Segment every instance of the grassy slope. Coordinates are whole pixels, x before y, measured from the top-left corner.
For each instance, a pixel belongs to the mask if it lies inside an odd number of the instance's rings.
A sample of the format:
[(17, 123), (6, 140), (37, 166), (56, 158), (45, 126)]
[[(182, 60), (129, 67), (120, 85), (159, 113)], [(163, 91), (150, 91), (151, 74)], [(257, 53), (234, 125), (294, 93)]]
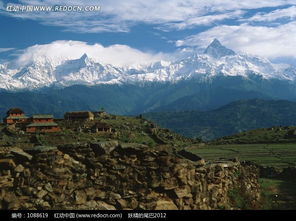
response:
[[(150, 122), (143, 119), (121, 116), (110, 116), (105, 119), (99, 119), (87, 123), (59, 121), (57, 122), (63, 130), (58, 133), (33, 134), (8, 132), (5, 125), (0, 125), (0, 146), (17, 146), (22, 148), (29, 147), (37, 144), (42, 145), (57, 145), (64, 144), (93, 142), (111, 139), (115, 139), (123, 142), (144, 144), (149, 146), (153, 146), (163, 144), (171, 144), (175, 146), (186, 146), (196, 141), (189, 138), (185, 138), (166, 129), (158, 128)], [(104, 122), (111, 126), (111, 127), (115, 132), (111, 133), (105, 132), (93, 133), (90, 128), (97, 122)], [(153, 128), (157, 131), (157, 136), (151, 132)], [(87, 129), (78, 130), (79, 127)]]
[(241, 160), (245, 160), (252, 161), (256, 163), (264, 166), (285, 167), (292, 166), (296, 166), (296, 144), (232, 144), (228, 145), (207, 145), (203, 147), (189, 147), (188, 150), (208, 160), (215, 160), (221, 158), (238, 158)]
[[(188, 148), (188, 150), (210, 161), (219, 159), (220, 158), (237, 158), (241, 160), (246, 160), (254, 162), (260, 165), (278, 168), (296, 167), (296, 127), (274, 127), (270, 128), (258, 129), (240, 133), (230, 136), (221, 138), (213, 141), (203, 146), (192, 146)], [(296, 209), (296, 179), (292, 177), (280, 177), (268, 178), (260, 177), (260, 183), (262, 190), (262, 209)]]
[(276, 126), (278, 127), (267, 128), (257, 129), (244, 132), (233, 135), (220, 138), (209, 143), (216, 144), (248, 144), (269, 143), (296, 143), (296, 127), (294, 126), (288, 126), (284, 127)]
[(260, 178), (260, 184), (262, 191), (262, 200), (264, 204), (263, 209), (270, 209), (291, 210), (295, 210), (296, 206), (296, 188), (295, 190), (296, 180), (294, 179), (290, 180), (284, 179), (276, 179)]
[[(237, 157), (241, 160), (248, 160), (264, 166), (283, 168), (291, 166), (296, 166), (296, 144), (291, 143), (289, 144), (239, 144), (217, 145), (207, 145), (200, 147), (193, 146), (188, 148), (188, 150), (210, 161), (219, 159), (220, 158), (233, 158)], [(262, 191), (262, 209), (296, 209), (296, 179), (290, 178), (264, 178), (260, 178), (260, 183)]]

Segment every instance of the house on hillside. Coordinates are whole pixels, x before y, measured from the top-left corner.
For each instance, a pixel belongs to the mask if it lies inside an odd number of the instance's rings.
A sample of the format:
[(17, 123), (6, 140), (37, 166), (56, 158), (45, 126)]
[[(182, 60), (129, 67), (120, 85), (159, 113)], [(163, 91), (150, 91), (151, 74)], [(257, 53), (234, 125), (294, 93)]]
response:
[(88, 111), (78, 111), (74, 112), (66, 112), (64, 115), (64, 119), (67, 120), (71, 120), (75, 121), (80, 120), (94, 120), (94, 114), (92, 112)]
[(27, 122), (28, 118), (21, 109), (17, 108), (12, 108), (7, 111), (6, 116), (3, 120), (4, 123), (8, 124), (23, 123)]
[(91, 129), (93, 130), (91, 131), (95, 133), (102, 132), (112, 132), (112, 128), (107, 124), (103, 122), (100, 122), (96, 123)]
[(103, 110), (98, 111), (92, 112), (93, 113), (95, 118), (104, 118), (109, 115)]
[(32, 133), (39, 132), (59, 132), (60, 130), (60, 129), (57, 123), (54, 122), (53, 115), (47, 115), (42, 114), (38, 115), (33, 115), (31, 118), (31, 122), (30, 124), (26, 126), (26, 132)]

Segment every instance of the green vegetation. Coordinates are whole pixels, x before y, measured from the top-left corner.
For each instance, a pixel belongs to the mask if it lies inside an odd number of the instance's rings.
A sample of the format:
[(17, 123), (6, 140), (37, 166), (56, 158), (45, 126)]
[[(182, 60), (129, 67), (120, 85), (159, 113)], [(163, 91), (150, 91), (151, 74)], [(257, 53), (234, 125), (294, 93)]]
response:
[(268, 209), (266, 210), (275, 209), (279, 209), (283, 210), (294, 209), (296, 208), (296, 191), (295, 187), (296, 183), (296, 179), (276, 179), (264, 178), (260, 178), (260, 183), (262, 194), (261, 192), (263, 209)]
[(223, 137), (219, 139), (209, 142), (212, 144), (253, 144), (264, 143), (262, 144), (269, 143), (296, 143), (296, 128), (295, 126), (291, 126), (281, 127), (277, 127), (258, 129), (252, 130), (240, 133), (230, 136)]
[[(287, 101), (278, 101), (253, 99), (255, 100), (243, 100), (231, 103), (215, 110), (202, 112), (198, 111), (170, 112), (151, 113), (143, 114), (144, 118), (148, 119), (158, 124), (163, 127), (171, 129), (173, 131), (188, 137), (196, 137), (201, 138), (204, 140), (212, 140), (220, 137), (227, 136), (241, 132), (259, 128), (266, 128), (276, 126), (287, 126), (296, 125), (296, 103)], [(276, 130), (273, 135), (274, 137), (270, 140), (269, 134), (261, 134), (260, 141), (265, 142), (281, 142), (281, 139), (286, 139), (284, 132), (280, 132)], [(246, 139), (252, 143), (257, 142), (257, 134), (249, 134), (251, 135)]]
[[(122, 142), (143, 144), (152, 147), (152, 146), (169, 144), (180, 148), (199, 141), (183, 137), (166, 129), (163, 129), (144, 119), (131, 117), (108, 115), (102, 118), (91, 121), (74, 121), (58, 120), (56, 121), (61, 128), (61, 132), (55, 133), (44, 133), (30, 134), (16, 128), (7, 126), (3, 124), (0, 127), (0, 146), (16, 146), (22, 148), (29, 148), (35, 145), (55, 146), (65, 144), (82, 143), (102, 141), (112, 139), (118, 140)], [(95, 124), (100, 122), (103, 122), (110, 126), (112, 132), (106, 132), (102, 131), (98, 132), (94, 132), (92, 128)]]
[(233, 189), (229, 191), (228, 194), (230, 201), (230, 205), (236, 208), (238, 208), (246, 210), (252, 208), (250, 204), (250, 202), (246, 195), (242, 190), (238, 189)]
[[(280, 170), (289, 167), (296, 167), (296, 143), (283, 143), (281, 144), (228, 144), (218, 145), (210, 144), (202, 146), (192, 146), (186, 149), (191, 152), (200, 156), (209, 161), (214, 161), (222, 158), (226, 159), (233, 158), (237, 158), (241, 160), (251, 161), (259, 165), (266, 167), (272, 167)], [(264, 209), (296, 209), (296, 181), (295, 177), (274, 176), (273, 178), (260, 177), (260, 183), (262, 194), (262, 201), (259, 208)], [(248, 203), (242, 195), (240, 190), (234, 190), (230, 192), (231, 203), (237, 207), (244, 209), (248, 209)]]
[(296, 166), (296, 144), (231, 144), (229, 145), (207, 145), (202, 147), (198, 147), (192, 146), (187, 149), (193, 153), (202, 157), (207, 160), (216, 160), (220, 158), (237, 158), (241, 160), (245, 160), (254, 162), (263, 166), (272, 166), (282, 168), (290, 166)]

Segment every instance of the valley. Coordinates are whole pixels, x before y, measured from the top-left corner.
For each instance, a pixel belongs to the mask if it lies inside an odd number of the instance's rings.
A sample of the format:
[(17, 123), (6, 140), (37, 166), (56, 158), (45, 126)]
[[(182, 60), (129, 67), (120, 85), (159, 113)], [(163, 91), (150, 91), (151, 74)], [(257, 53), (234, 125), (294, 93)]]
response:
[[(293, 137), (293, 130), (296, 128), (292, 126), (296, 124), (296, 103), (284, 100), (272, 100), (252, 99), (250, 100), (241, 100), (233, 102), (216, 109), (208, 111), (186, 111), (154, 112), (142, 114), (144, 117), (158, 124), (163, 127), (169, 128), (173, 131), (188, 137), (197, 138), (209, 141), (218, 139), (222, 137), (229, 136), (228, 138), (223, 138), (225, 143), (244, 143), (244, 138), (246, 138), (245, 143), (252, 143), (285, 142), (286, 139), (291, 142), (291, 137)], [(235, 136), (234, 134), (251, 130), (255, 130), (248, 132), (248, 136)], [(268, 131), (266, 130), (262, 130), (259, 128), (269, 128), (274, 127)], [(278, 126), (284, 126), (281, 128)]]

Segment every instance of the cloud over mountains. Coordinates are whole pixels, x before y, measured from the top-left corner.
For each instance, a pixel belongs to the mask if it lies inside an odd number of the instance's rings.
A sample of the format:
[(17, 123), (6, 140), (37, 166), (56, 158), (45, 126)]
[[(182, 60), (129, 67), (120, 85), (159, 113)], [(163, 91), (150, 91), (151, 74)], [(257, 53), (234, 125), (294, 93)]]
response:
[[(296, 52), (296, 4), (295, 0), (247, 0), (243, 1), (231, 0), (198, 0), (165, 0), (161, 1), (155, 0), (99, 0), (69, 0), (65, 1), (59, 0), (16, 0), (17, 3), (27, 5), (99, 5), (102, 9), (98, 12), (81, 12), (77, 13), (71, 12), (9, 12), (5, 10), (6, 5), (11, 2), (5, 0), (0, 0), (0, 15), (26, 20), (33, 20), (46, 26), (58, 27), (67, 32), (83, 34), (109, 32), (114, 33), (121, 32), (130, 33), (134, 27), (141, 25), (149, 25), (153, 31), (161, 36), (164, 33), (172, 33), (170, 36), (166, 34), (167, 42), (175, 42), (176, 47), (197, 46), (206, 45), (214, 38), (220, 39), (223, 44), (236, 50), (245, 52), (274, 59), (285, 57), (296, 59), (295, 50)], [(129, 57), (137, 60), (150, 60), (150, 55), (138, 56), (139, 52), (133, 50), (127, 49), (117, 45), (102, 49), (96, 46), (96, 50), (103, 51), (108, 55), (112, 51), (116, 51), (120, 58), (124, 59), (123, 63), (128, 62)], [(123, 51), (128, 52), (126, 57), (121, 56)], [(174, 35), (177, 31), (181, 35)]]
[(296, 47), (296, 31), (290, 31), (292, 30), (296, 30), (296, 22), (291, 22), (286, 24), (274, 27), (256, 26), (252, 26), (247, 24), (237, 25), (226, 25), (218, 26), (201, 33), (194, 35), (189, 36), (183, 40), (177, 41), (177, 46), (200, 46), (208, 44), (213, 38), (217, 38), (227, 46), (234, 49), (234, 50), (241, 51), (251, 54), (266, 57), (273, 59), (279, 57), (294, 57), (296, 60), (296, 53), (295, 55)]
[(94, 44), (90, 45), (85, 42), (77, 41), (55, 41), (48, 44), (40, 45), (36, 45), (29, 47), (22, 51), (22, 52), (16, 60), (16, 64), (22, 66), (27, 65), (33, 62), (39, 61), (40, 62), (48, 61), (52, 63), (57, 65), (66, 60), (78, 59), (84, 54), (86, 54), (97, 62), (105, 64), (112, 64), (118, 66), (135, 66), (143, 64), (148, 64), (159, 60), (165, 56), (163, 53), (155, 54), (147, 52), (146, 53), (130, 47), (126, 45), (114, 45), (107, 47), (105, 47), (99, 44)]

